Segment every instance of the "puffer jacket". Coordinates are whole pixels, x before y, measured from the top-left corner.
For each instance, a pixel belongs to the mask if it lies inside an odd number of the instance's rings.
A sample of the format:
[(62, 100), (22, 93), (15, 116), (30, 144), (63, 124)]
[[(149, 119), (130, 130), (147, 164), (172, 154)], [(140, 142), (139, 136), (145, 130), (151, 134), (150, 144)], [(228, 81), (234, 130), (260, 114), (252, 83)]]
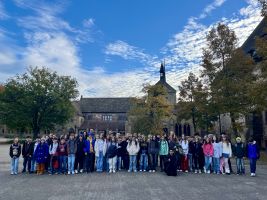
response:
[(140, 149), (139, 143), (137, 142), (129, 142), (127, 146), (127, 150), (130, 156), (131, 155), (137, 155)]

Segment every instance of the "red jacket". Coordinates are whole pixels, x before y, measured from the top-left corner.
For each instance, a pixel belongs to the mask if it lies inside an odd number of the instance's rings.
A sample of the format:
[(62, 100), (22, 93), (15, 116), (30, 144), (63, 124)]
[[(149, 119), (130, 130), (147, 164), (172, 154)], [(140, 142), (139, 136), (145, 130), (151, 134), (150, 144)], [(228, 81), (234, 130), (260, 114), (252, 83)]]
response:
[(214, 149), (212, 144), (210, 143), (206, 143), (208, 144), (203, 144), (202, 148), (203, 148), (204, 155), (207, 156), (213, 156), (214, 152)]

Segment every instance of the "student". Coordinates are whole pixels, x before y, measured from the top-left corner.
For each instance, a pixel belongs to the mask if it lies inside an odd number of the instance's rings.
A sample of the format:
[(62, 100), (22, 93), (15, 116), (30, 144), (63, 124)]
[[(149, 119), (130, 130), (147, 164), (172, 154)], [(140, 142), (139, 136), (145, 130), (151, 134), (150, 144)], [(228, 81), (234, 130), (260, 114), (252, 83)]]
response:
[(177, 176), (177, 160), (173, 149), (170, 149), (169, 154), (166, 158), (165, 167), (165, 171), (168, 176)]
[(23, 144), (22, 151), (22, 155), (24, 159), (23, 162), (23, 168), (22, 173), (26, 172), (26, 166), (28, 171), (30, 174), (31, 168), (31, 159), (30, 152), (32, 145), (32, 140), (30, 136), (27, 136), (26, 139)]
[(193, 160), (195, 152), (194, 151), (194, 138), (192, 137), (191, 136), (188, 140), (188, 160), (189, 168), (190, 172), (193, 172), (194, 166), (194, 158)]
[(246, 149), (244, 143), (242, 143), (242, 141), (241, 137), (237, 137), (236, 140), (236, 144), (234, 144), (233, 149), (233, 155), (234, 155), (236, 159), (237, 175), (240, 175), (245, 174), (244, 158), (246, 154)]
[(117, 155), (117, 144), (115, 136), (112, 136), (109, 146), (107, 150), (107, 156), (109, 164), (109, 173), (115, 173), (116, 171)]
[(93, 170), (94, 170), (92, 166), (94, 163), (93, 157), (94, 155), (94, 146), (95, 144), (92, 138), (92, 136), (88, 135), (87, 140), (85, 140), (84, 145), (85, 162), (86, 173), (93, 172)]
[(183, 134), (182, 137), (181, 146), (183, 150), (183, 151), (181, 163), (181, 167), (182, 171), (187, 173), (188, 171), (188, 155), (189, 145), (187, 140)]
[(149, 172), (154, 172), (156, 171), (157, 163), (157, 158), (159, 150), (159, 144), (156, 138), (156, 136), (150, 136), (149, 138), (148, 147), (149, 163), (150, 163)]
[(61, 141), (60, 139), (60, 144), (58, 145), (57, 154), (58, 152), (59, 168), (59, 173), (61, 174), (65, 174), (67, 169), (66, 170), (67, 166), (67, 154), (68, 156), (67, 151), (67, 145), (66, 145), (64, 137), (62, 137)]
[(90, 132), (88, 134), (89, 139), (90, 143), (90, 172), (94, 172), (95, 170), (95, 153), (94, 149), (95, 143), (95, 136), (93, 132), (95, 130), (91, 129), (90, 128)]
[(99, 137), (98, 133), (96, 136), (95, 147), (96, 164), (96, 168), (97, 170), (95, 171), (100, 172), (104, 171), (103, 170), (103, 159), (106, 153), (107, 145), (103, 137), (103, 134), (99, 135), (101, 136)]
[(55, 164), (58, 160), (58, 156), (57, 152), (58, 146), (58, 138), (57, 140), (56, 136), (53, 137), (53, 141), (52, 143), (49, 147), (50, 161), (50, 174), (53, 175), (55, 173), (57, 173), (57, 168), (56, 170)]
[(203, 164), (202, 160), (203, 154), (202, 144), (200, 139), (199, 136), (195, 136), (194, 148), (194, 152), (195, 152), (194, 156), (193, 160), (194, 158), (195, 173), (202, 173)]
[(182, 172), (182, 162), (183, 150), (180, 142), (178, 138), (177, 137), (175, 148), (176, 146), (176, 151), (175, 151), (177, 163), (177, 170), (180, 172)]
[(138, 143), (137, 139), (133, 136), (129, 142), (127, 146), (127, 150), (130, 158), (130, 164), (128, 172), (133, 172), (131, 171), (137, 172), (136, 165), (136, 158), (138, 153), (140, 149), (139, 143)]
[(220, 174), (220, 159), (222, 155), (222, 145), (219, 141), (216, 136), (213, 136), (213, 143), (212, 143), (214, 151), (212, 161), (213, 159), (213, 173)]
[(118, 142), (117, 157), (117, 165), (116, 167), (118, 171), (121, 171), (122, 165), (122, 159), (124, 154), (123, 147), (122, 138), (120, 137), (118, 137)]
[(148, 144), (146, 140), (145, 141), (145, 136), (142, 136), (140, 143), (140, 172), (142, 172), (142, 171), (146, 172), (148, 163)]
[(204, 141), (204, 143), (202, 147), (203, 148), (203, 152), (205, 157), (205, 163), (204, 172), (210, 174), (211, 170), (210, 171), (212, 159), (214, 152), (213, 146), (211, 142), (209, 137), (205, 137), (207, 138)]
[(68, 159), (68, 175), (72, 174), (73, 175), (75, 174), (74, 170), (75, 156), (75, 155), (77, 151), (77, 146), (76, 142), (74, 138), (74, 134), (72, 131), (70, 134), (70, 137), (67, 143), (67, 147)]
[[(222, 135), (222, 163), (225, 169), (225, 173), (228, 175), (230, 175), (229, 161), (230, 160), (228, 159), (232, 157), (232, 150), (230, 142), (227, 136), (226, 135)], [(224, 175), (223, 169), (221, 169), (221, 170)]]
[(122, 145), (121, 143), (122, 150), (121, 150), (123, 154), (122, 157), (122, 168), (126, 170), (130, 169), (129, 168), (129, 155), (127, 150), (127, 146), (128, 144), (126, 136), (122, 136)]
[(250, 167), (251, 177), (255, 177), (256, 175), (256, 163), (259, 158), (260, 158), (260, 154), (258, 144), (257, 146), (255, 139), (254, 141), (252, 137), (251, 139), (250, 137), (249, 142), (247, 146), (247, 154), (250, 161)]
[(49, 147), (46, 142), (44, 136), (42, 139), (41, 137), (41, 142), (39, 143), (37, 147), (34, 155), (37, 163), (37, 175), (43, 175), (45, 171), (45, 164), (47, 161), (49, 153)]
[(37, 137), (35, 141), (36, 142), (32, 142), (32, 145), (30, 149), (31, 165), (31, 173), (35, 173), (36, 171), (36, 161), (34, 155), (35, 152), (39, 143), (40, 143), (40, 137)]
[(160, 145), (160, 149), (159, 153), (160, 157), (160, 164), (161, 172), (165, 171), (164, 170), (164, 163), (166, 158), (169, 153), (169, 150), (168, 143), (165, 137), (163, 135), (161, 138)]
[(11, 158), (11, 175), (17, 175), (18, 173), (19, 162), (19, 158), (21, 154), (21, 144), (20, 146), (18, 137), (15, 137), (13, 143), (12, 145), (11, 143), (9, 154)]
[(80, 134), (77, 141), (76, 140), (77, 146), (76, 157), (74, 166), (76, 175), (78, 172), (83, 173), (84, 154), (85, 156), (84, 151), (85, 143), (83, 139), (83, 135), (81, 134)]

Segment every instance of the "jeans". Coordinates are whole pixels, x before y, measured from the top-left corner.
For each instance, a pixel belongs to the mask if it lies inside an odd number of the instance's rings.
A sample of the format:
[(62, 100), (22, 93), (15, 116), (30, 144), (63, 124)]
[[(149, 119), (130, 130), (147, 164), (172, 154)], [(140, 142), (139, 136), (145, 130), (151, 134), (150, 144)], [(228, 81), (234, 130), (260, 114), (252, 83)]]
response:
[(67, 157), (65, 156), (59, 156), (59, 172), (62, 173), (66, 173), (66, 163)]
[(245, 173), (244, 160), (243, 158), (236, 158), (237, 173), (238, 174), (244, 174)]
[(130, 157), (130, 162), (129, 171), (136, 171), (136, 155), (132, 155), (128, 156)]
[(18, 172), (19, 162), (19, 158), (18, 157), (15, 157), (11, 158), (11, 173), (14, 174), (14, 173), (17, 174)]
[(23, 170), (21, 171), (25, 172), (26, 170), (26, 166), (29, 173), (31, 170), (31, 157), (27, 156), (25, 156), (23, 162)]
[(75, 158), (75, 154), (71, 154), (69, 155), (68, 156), (68, 172), (74, 173), (74, 168)]
[(35, 156), (31, 157), (31, 172), (35, 172), (36, 170), (36, 162), (34, 158), (34, 157)]
[(213, 171), (216, 173), (220, 173), (220, 158), (217, 158), (213, 157)]
[(190, 171), (193, 171), (194, 165), (193, 159), (193, 155), (192, 154), (188, 154), (188, 158), (189, 168)]
[(99, 152), (99, 155), (96, 159), (96, 164), (97, 172), (102, 172), (103, 170), (103, 152)]
[(74, 166), (75, 170), (79, 170), (77, 169), (82, 170), (83, 170), (84, 164), (84, 156), (81, 154), (76, 154), (76, 157)]
[(150, 168), (149, 170), (156, 170), (157, 162), (156, 164), (157, 160), (157, 154), (149, 154), (150, 165), (149, 169)]
[(210, 166), (212, 161), (212, 157), (210, 156), (205, 156), (205, 168), (206, 170), (210, 170)]
[(255, 158), (250, 158), (250, 169), (251, 173), (256, 173), (256, 165), (257, 159)]
[(148, 157), (147, 154), (141, 154), (140, 159), (140, 170), (147, 170)]
[(116, 170), (117, 156), (116, 156), (112, 158), (110, 158), (108, 159), (109, 163), (109, 170), (111, 171), (115, 171)]
[(116, 166), (117, 170), (121, 170), (122, 162), (122, 157), (117, 157), (117, 161)]

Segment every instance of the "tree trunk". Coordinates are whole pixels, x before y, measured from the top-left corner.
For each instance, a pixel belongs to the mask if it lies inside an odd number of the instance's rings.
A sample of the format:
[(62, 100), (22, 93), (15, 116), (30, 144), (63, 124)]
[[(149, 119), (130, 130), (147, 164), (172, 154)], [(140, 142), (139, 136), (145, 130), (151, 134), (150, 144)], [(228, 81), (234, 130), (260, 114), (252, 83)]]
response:
[(194, 135), (196, 132), (196, 127), (195, 114), (194, 108), (192, 108), (192, 119), (194, 131)]
[(230, 114), (231, 118), (231, 120), (233, 131), (235, 137), (237, 137), (238, 133), (238, 132), (235, 119), (233, 116), (233, 114)]

